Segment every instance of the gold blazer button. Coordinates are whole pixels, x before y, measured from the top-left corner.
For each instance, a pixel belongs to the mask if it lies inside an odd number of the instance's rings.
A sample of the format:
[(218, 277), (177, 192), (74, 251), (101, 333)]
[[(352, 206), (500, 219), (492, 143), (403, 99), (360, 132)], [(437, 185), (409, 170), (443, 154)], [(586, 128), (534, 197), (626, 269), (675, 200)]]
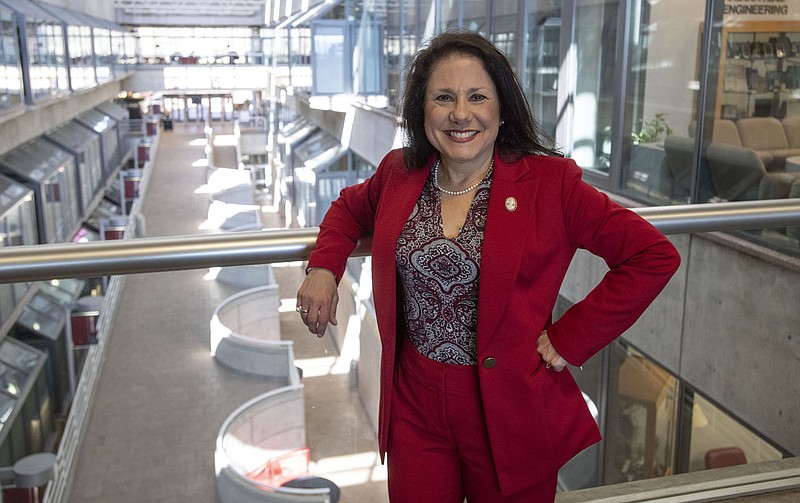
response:
[(484, 359), (482, 363), (482, 367), (486, 369), (490, 369), (495, 367), (497, 363), (495, 358), (493, 357), (488, 357)]

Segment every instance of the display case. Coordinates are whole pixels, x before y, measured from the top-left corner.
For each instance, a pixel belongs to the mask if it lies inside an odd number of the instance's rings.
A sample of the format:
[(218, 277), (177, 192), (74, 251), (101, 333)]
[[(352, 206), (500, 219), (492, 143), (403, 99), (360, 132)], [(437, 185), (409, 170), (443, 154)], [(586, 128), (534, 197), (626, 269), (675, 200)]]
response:
[(129, 125), (129, 116), (128, 111), (125, 107), (115, 103), (108, 102), (100, 104), (95, 109), (115, 120), (117, 124), (115, 131), (117, 134), (117, 145), (118, 143), (117, 156), (113, 161), (116, 166), (120, 165), (126, 157), (131, 154), (132, 147), (128, 137)]
[(93, 131), (100, 136), (101, 142), (101, 150), (104, 180), (108, 180), (116, 171), (119, 166), (121, 157), (121, 150), (119, 127), (118, 122), (110, 116), (96, 109), (92, 109), (81, 114), (74, 120)]
[(717, 104), (717, 117), (734, 120), (746, 117), (763, 116), (784, 117), (788, 115), (800, 115), (800, 22), (743, 22), (727, 25), (723, 29), (721, 64)]
[[(10, 246), (31, 245), (38, 244), (33, 191), (28, 187), (4, 176), (0, 175), (0, 248)], [(31, 287), (30, 281), (23, 283), (8, 283), (0, 284), (0, 325), (5, 325), (11, 318)]]
[(347, 151), (336, 138), (322, 130), (318, 130), (296, 146), (292, 152), (293, 173), (292, 182), (294, 193), (293, 203), (297, 210), (298, 223), (302, 226), (318, 226), (330, 204), (343, 188), (356, 182), (355, 171), (348, 171), (346, 155)]
[(80, 197), (80, 212), (83, 216), (89, 211), (101, 187), (103, 180), (102, 162), (99, 136), (74, 121), (71, 121), (45, 134), (45, 138), (73, 154), (77, 165), (76, 171)]
[(293, 148), (319, 129), (314, 123), (302, 117), (283, 126), (280, 130), (278, 136), (278, 141), (280, 148), (281, 159), (286, 169), (285, 175), (291, 176), (292, 161), (291, 158)]
[[(85, 221), (86, 226), (99, 235), (101, 227), (100, 223), (102, 219), (108, 219), (122, 215), (121, 207), (118, 202), (115, 202), (107, 197), (104, 197), (100, 202), (91, 215)], [(119, 195), (119, 190), (117, 189), (110, 195), (113, 197)], [(113, 191), (109, 190), (110, 194)]]
[(74, 302), (83, 295), (86, 284), (85, 280), (74, 278), (69, 279), (56, 279), (49, 281), (39, 283), (39, 291), (42, 293), (63, 304)]
[(40, 137), (14, 149), (0, 157), (0, 171), (15, 180), (23, 183), (32, 189), (35, 195), (38, 235), (39, 243), (56, 243), (69, 241), (79, 227), (81, 216), (78, 205), (79, 201), (75, 160), (74, 156), (67, 151)]
[(0, 466), (11, 466), (22, 457), (35, 453), (45, 451), (55, 433), (51, 398), (47, 388), (46, 377), (44, 373), (46, 358), (45, 354), (21, 342), (11, 338), (6, 338), (0, 344), (0, 380), (2, 384), (0, 391)]
[(40, 290), (25, 307), (19, 318), (9, 334), (18, 340), (46, 354), (46, 377), (49, 390), (51, 394), (54, 413), (61, 413), (67, 411), (71, 399), (70, 384), (75, 376), (70, 377), (70, 370), (73, 360), (72, 349), (66, 338), (66, 316), (65, 306), (57, 299)]

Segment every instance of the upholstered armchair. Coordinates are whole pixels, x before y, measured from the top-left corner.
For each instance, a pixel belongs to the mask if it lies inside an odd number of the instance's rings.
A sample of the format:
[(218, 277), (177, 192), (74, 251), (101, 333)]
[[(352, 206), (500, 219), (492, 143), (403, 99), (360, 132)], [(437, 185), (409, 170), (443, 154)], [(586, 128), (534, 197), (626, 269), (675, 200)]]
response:
[(712, 142), (706, 151), (711, 179), (718, 197), (728, 201), (784, 198), (788, 197), (793, 183), (800, 178), (800, 173), (768, 173), (762, 160), (758, 153), (753, 149)]
[(713, 142), (709, 145), (706, 153), (711, 177), (717, 196), (727, 201), (748, 200), (758, 199), (759, 182), (766, 172), (763, 162), (757, 153), (752, 149), (720, 143)]
[(694, 139), (686, 137), (672, 135), (665, 138), (664, 147), (665, 155), (661, 167), (661, 186), (670, 188), (664, 191), (674, 200), (687, 201), (690, 194), (692, 181), (692, 167), (694, 155)]

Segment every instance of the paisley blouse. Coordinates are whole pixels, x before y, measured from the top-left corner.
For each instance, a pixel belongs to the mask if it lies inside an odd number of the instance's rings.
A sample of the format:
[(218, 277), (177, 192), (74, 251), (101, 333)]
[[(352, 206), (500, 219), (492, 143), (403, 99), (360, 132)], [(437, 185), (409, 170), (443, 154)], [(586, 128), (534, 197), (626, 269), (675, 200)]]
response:
[(422, 354), (431, 359), (448, 364), (473, 365), (477, 363), (477, 324), (480, 263), (492, 176), (491, 171), (483, 180), (477, 189), (463, 226), (455, 238), (447, 238), (443, 231), (439, 193), (433, 186), (432, 174), (426, 182), (419, 198), (399, 237), (396, 249), (397, 265), (402, 285), (404, 314), (409, 336), (414, 347)]

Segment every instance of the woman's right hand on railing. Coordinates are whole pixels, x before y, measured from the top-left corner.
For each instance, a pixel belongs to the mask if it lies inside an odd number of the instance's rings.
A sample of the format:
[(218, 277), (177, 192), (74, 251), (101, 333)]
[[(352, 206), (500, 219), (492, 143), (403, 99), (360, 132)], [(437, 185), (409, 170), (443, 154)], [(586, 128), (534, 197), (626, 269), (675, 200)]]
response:
[(323, 336), (328, 324), (337, 325), (336, 312), (338, 301), (337, 281), (333, 273), (327, 269), (313, 268), (308, 271), (306, 278), (297, 293), (297, 311), (300, 315), (302, 321), (308, 328), (310, 332), (316, 334), (318, 338)]

